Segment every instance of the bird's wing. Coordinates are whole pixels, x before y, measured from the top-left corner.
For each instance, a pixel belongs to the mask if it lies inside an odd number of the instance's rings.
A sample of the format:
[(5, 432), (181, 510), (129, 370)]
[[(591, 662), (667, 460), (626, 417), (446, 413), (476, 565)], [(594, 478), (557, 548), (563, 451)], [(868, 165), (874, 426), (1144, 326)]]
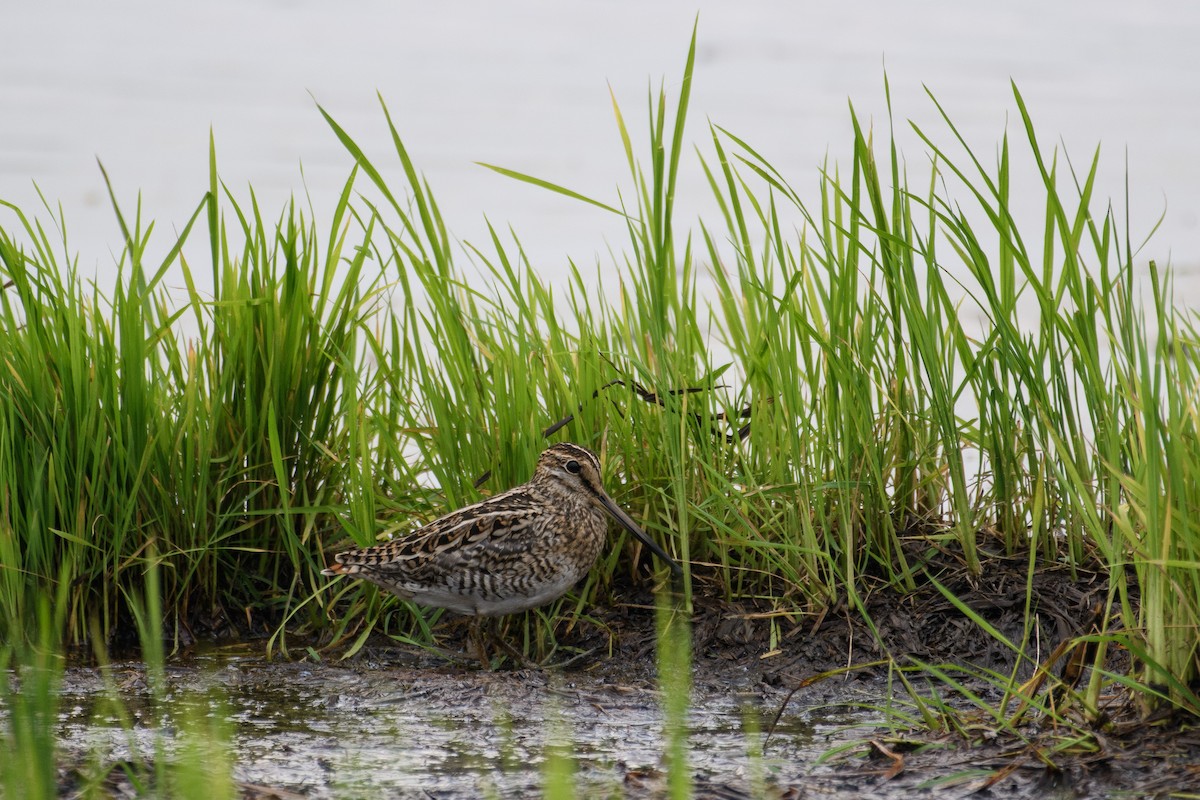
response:
[(442, 568), (471, 563), (482, 549), (498, 553), (522, 551), (527, 545), (523, 533), (534, 521), (543, 507), (527, 493), (510, 491), (461, 509), (438, 519), (402, 538), (371, 547), (347, 551), (336, 556), (338, 563), (348, 566), (356, 565), (372, 568), (385, 567), (402, 570), (406, 566), (415, 569), (436, 564)]

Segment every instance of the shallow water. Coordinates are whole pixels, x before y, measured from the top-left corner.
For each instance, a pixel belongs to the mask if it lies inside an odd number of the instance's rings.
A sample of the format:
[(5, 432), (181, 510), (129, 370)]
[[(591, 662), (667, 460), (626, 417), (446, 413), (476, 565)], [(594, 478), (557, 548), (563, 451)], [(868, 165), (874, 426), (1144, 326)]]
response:
[[(288, 197), (309, 194), (322, 222), (341, 189), (351, 162), (313, 106), (320, 101), (384, 166), (389, 179), (401, 180), (375, 93), (386, 99), (419, 169), (427, 173), (453, 235), (486, 243), (485, 214), (501, 229), (511, 222), (544, 278), (563, 273), (570, 255), (582, 264), (610, 263), (606, 240), (619, 252), (625, 240), (621, 220), (598, 209), (502, 178), (475, 165), (480, 160), (535, 174), (615, 204), (617, 184), (629, 188), (609, 100), (610, 85), (635, 136), (644, 133), (645, 90), (663, 79), (669, 96), (677, 92), (688, 36), (698, 10), (700, 35), (687, 141), (706, 145), (706, 118), (733, 130), (767, 156), (810, 202), (816, 202), (817, 171), (827, 155), (846, 163), (850, 139), (848, 99), (882, 139), (886, 132), (885, 67), (911, 180), (927, 165), (923, 148), (901, 120), (911, 118), (949, 140), (923, 87), (933, 90), (984, 162), (990, 162), (1006, 125), (1015, 141), (1023, 136), (1008, 82), (1020, 85), (1047, 150), (1064, 141), (1080, 169), (1103, 143), (1098, 197), (1111, 197), (1122, 214), (1128, 160), (1132, 236), (1137, 244), (1165, 210), (1161, 231), (1138, 258), (1200, 268), (1200, 58), (1200, 4), (1184, 0), (1130, 3), (1117, 0), (975, 4), (873, 0), (858, 3), (748, 2), (553, 4), (523, 0), (506, 3), (404, 4), (373, 0), (348, 7), (305, 0), (230, 0), (167, 6), (136, 0), (76, 5), (68, 14), (52, 4), (15, 0), (4, 5), (6, 37), (0, 61), (0, 198), (38, 211), (37, 181), (52, 205), (62, 202), (83, 272), (110, 283), (120, 237), (96, 163), (101, 158), (129, 215), (141, 191), (145, 212), (160, 221), (150, 254), (162, 256), (207, 189), (208, 135), (215, 134), (222, 177), (243, 202), (250, 183), (269, 218), (280, 212)], [(719, 218), (689, 147), (677, 196), (680, 225)], [(1025, 179), (1014, 182), (1014, 198), (1036, 248), (1042, 211), (1027, 162)], [(0, 223), (9, 228), (15, 217), (2, 210)]]
[[(663, 788), (666, 744), (663, 716), (652, 680), (641, 669), (562, 672), (534, 670), (488, 672), (450, 667), (396, 667), (365, 662), (352, 667), (323, 664), (267, 663), (259, 657), (222, 654), (191, 659), (168, 667), (168, 704), (188, 697), (225, 698), (211, 708), (233, 722), (237, 780), (250, 784), (289, 789), (309, 796), (522, 797), (541, 791), (548, 744), (562, 745), (577, 763), (576, 785), (588, 794), (638, 796)], [(687, 721), (689, 770), (701, 791), (733, 793), (725, 796), (756, 796), (770, 785), (784, 790), (812, 771), (819, 756), (869, 718), (843, 708), (790, 706), (763, 749), (764, 735), (785, 694), (759, 684), (731, 685), (722, 679), (723, 690), (697, 687)], [(129, 740), (114, 719), (97, 718), (96, 703), (103, 685), (96, 669), (69, 669), (64, 691), (60, 731), (66, 750), (81, 758), (97, 750), (107, 762), (129, 757)], [(153, 752), (153, 734), (145, 719), (151, 714), (145, 676), (139, 663), (115, 666), (114, 677), (138, 722), (134, 738), (144, 755)], [(863, 698), (853, 687), (845, 697)]]
[[(171, 661), (166, 667), (162, 704), (153, 702), (144, 664), (118, 662), (107, 675), (122, 711), (114, 713), (103, 675), (94, 668), (69, 667), (62, 689), (58, 729), (59, 763), (80, 768), (83, 776), (108, 775), (104, 790), (122, 797), (133, 791), (120, 767), (126, 758), (144, 764), (160, 756), (170, 762), (190, 740), (211, 735), (213, 719), (226, 727), (233, 775), (245, 797), (522, 798), (540, 796), (547, 783), (547, 758), (569, 758), (578, 797), (665, 798), (671, 736), (651, 660), (587, 655), (573, 667), (490, 672), (456, 666), (439, 655), (398, 648), (366, 649), (350, 663), (268, 662), (254, 645), (234, 645)], [(691, 797), (728, 799), (816, 797), (897, 800), (918, 793), (964, 798), (992, 792), (1012, 798), (1081, 800), (1200, 792), (1200, 775), (1194, 770), (1200, 739), (1190, 729), (1122, 721), (1076, 748), (1073, 734), (1031, 716), (1016, 737), (998, 734), (992, 715), (975, 710), (945, 685), (914, 685), (961, 709), (951, 730), (929, 731), (897, 684), (889, 690), (886, 670), (858, 669), (819, 680), (806, 658), (779, 661), (721, 652), (696, 660), (683, 738)], [(966, 683), (990, 703), (1000, 703), (1003, 691), (966, 678)], [(68, 793), (82, 787), (70, 769), (60, 773), (60, 789)], [(827, 652), (825, 643), (795, 643), (796, 654)], [(214, 760), (212, 774), (225, 775), (231, 769)]]

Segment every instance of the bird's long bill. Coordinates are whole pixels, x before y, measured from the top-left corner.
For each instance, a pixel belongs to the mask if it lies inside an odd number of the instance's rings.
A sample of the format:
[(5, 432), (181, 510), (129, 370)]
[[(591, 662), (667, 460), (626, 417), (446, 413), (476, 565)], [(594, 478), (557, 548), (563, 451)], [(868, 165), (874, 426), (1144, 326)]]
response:
[(630, 518), (624, 511), (605, 495), (601, 495), (599, 499), (606, 510), (625, 528), (636, 537), (660, 559), (669, 565), (675, 575), (682, 575), (682, 568)]

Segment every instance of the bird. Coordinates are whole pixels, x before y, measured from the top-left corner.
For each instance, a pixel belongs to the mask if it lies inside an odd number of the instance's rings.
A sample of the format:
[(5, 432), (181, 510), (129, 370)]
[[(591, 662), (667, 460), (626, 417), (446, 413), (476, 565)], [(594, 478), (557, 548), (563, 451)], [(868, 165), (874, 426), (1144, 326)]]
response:
[(613, 501), (602, 486), (600, 461), (594, 452), (579, 445), (565, 442), (553, 445), (541, 453), (530, 481), (439, 518), (403, 537), (373, 546), (336, 553), (333, 564), (321, 574), (362, 578), (419, 605), (445, 609), (471, 617), (496, 617), (526, 611), (556, 600), (588, 573), (604, 546), (609, 515), (672, 569), (674, 576), (682, 575), (681, 567)]

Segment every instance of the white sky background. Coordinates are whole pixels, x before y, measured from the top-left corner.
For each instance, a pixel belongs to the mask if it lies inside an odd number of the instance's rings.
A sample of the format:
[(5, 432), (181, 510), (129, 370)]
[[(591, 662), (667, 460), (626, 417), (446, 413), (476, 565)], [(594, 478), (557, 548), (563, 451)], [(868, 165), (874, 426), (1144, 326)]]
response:
[[(1023, 136), (1008, 80), (1018, 82), (1045, 148), (1064, 140), (1077, 167), (1086, 167), (1097, 144), (1102, 144), (1101, 196), (1112, 195), (1123, 215), (1126, 151), (1136, 240), (1167, 209), (1162, 228), (1141, 259), (1172, 260), (1184, 280), (1200, 272), (1200, 9), (1195, 2), (1014, 2), (983, 5), (947, 2), (772, 3), (512, 2), (419, 3), (215, 2), (179, 6), (122, 0), (103, 4), (53, 4), (8, 0), (0, 68), (0, 198), (40, 215), (34, 180), (52, 203), (62, 202), (82, 273), (110, 283), (120, 238), (95, 161), (102, 159), (129, 214), (140, 190), (145, 214), (159, 221), (152, 256), (161, 257), (206, 190), (208, 129), (216, 131), (220, 175), (243, 200), (253, 185), (265, 214), (273, 220), (293, 194), (302, 196), (301, 162), (321, 227), (341, 188), (351, 162), (314, 107), (314, 96), (401, 183), (375, 93), (382, 92), (418, 167), (430, 179), (452, 235), (483, 245), (484, 218), (516, 228), (541, 275), (552, 277), (572, 258), (585, 265), (608, 261), (607, 244), (624, 251), (622, 226), (606, 213), (496, 175), (473, 164), (483, 160), (542, 177), (613, 203), (617, 186), (630, 187), (607, 93), (611, 83), (633, 132), (644, 134), (646, 89), (664, 79), (670, 98), (676, 96), (692, 22), (700, 11), (700, 33), (688, 137), (706, 149), (708, 118), (751, 142), (816, 204), (817, 171), (825, 155), (849, 163), (848, 99), (884, 135), (883, 70), (887, 70), (898, 121), (910, 116), (950, 142), (923, 90), (930, 86), (983, 160), (991, 159), (1006, 124), (1014, 142)], [(679, 189), (679, 221), (718, 224), (701, 171), (689, 149)], [(901, 141), (909, 168), (926, 165), (916, 138), (904, 131)], [(1030, 237), (1040, 238), (1040, 206), (1029, 205)], [(0, 226), (15, 228), (13, 214), (0, 208)]]

